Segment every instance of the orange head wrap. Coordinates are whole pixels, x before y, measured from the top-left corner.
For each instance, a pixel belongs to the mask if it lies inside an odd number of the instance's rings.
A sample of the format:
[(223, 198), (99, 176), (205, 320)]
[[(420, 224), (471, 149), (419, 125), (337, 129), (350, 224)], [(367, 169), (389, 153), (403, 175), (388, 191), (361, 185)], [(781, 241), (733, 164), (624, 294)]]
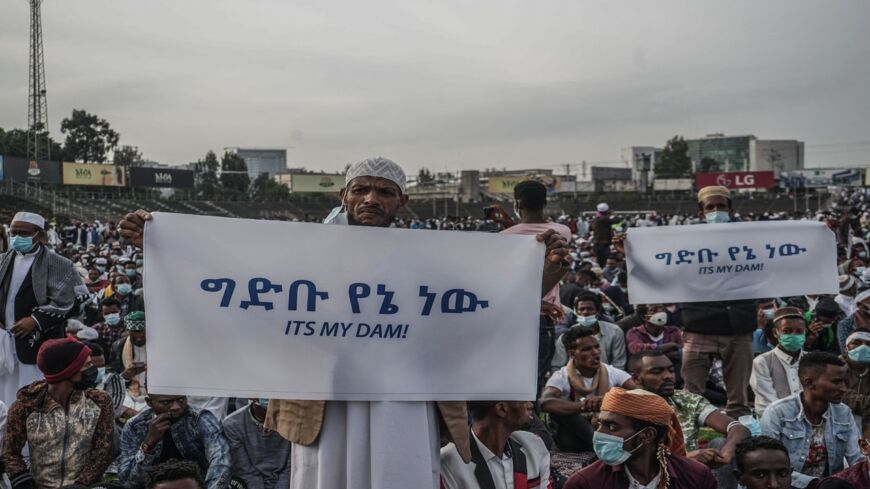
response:
[(661, 397), (655, 394), (639, 389), (628, 391), (618, 387), (614, 387), (605, 394), (600, 410), (610, 412), (668, 428), (666, 442), (671, 453), (684, 456), (686, 454), (683, 434), (677, 417), (670, 405)]

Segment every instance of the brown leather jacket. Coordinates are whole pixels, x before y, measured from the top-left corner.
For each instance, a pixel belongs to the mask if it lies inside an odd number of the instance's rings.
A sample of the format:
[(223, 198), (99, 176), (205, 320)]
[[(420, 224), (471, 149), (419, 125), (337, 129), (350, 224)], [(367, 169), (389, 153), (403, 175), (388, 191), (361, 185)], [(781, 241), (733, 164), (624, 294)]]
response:
[[(265, 422), (265, 427), (275, 431), (290, 442), (305, 445), (309, 445), (315, 442), (319, 436), (323, 421), (326, 401), (276, 400), (270, 400)], [(438, 401), (437, 405), (450, 440), (454, 443), (463, 460), (467, 463), (471, 460), (469, 431), (466, 408), (466, 403), (462, 401)]]

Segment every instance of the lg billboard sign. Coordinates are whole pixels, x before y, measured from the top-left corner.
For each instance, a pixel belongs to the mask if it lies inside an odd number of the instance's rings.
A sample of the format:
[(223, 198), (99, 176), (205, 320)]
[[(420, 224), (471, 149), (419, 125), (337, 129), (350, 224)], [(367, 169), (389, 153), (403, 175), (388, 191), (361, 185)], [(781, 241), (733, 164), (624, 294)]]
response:
[(764, 189), (773, 187), (775, 183), (774, 172), (725, 172), (723, 173), (700, 173), (696, 174), (696, 184), (697, 188), (713, 185), (723, 186), (730, 189), (737, 189), (760, 188)]

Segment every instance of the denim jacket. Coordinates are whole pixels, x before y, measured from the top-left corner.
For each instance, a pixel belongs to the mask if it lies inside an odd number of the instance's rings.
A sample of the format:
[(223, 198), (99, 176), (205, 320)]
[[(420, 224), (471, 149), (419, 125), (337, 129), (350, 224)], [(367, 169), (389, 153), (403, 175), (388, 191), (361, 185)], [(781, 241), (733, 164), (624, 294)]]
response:
[[(805, 488), (813, 478), (801, 473), (805, 459), (809, 452), (813, 428), (805, 418), (800, 392), (774, 402), (765, 410), (761, 420), (762, 434), (780, 440), (788, 451), (793, 468), (792, 479), (792, 487)], [(845, 404), (830, 404), (823, 416), (825, 423), (825, 431), (824, 435), (829, 469), (829, 473), (833, 474), (844, 469), (843, 461), (844, 456), (850, 465), (861, 461), (863, 457), (858, 447), (858, 437), (859, 431), (851, 411)]]
[[(220, 423), (209, 411), (188, 407), (180, 419), (172, 423), (170, 430), (174, 443), (185, 459), (195, 461), (206, 473), (206, 489), (225, 489), (229, 483), (230, 473), (230, 456), (229, 445), (222, 433)], [(140, 447), (145, 439), (150, 424), (155, 415), (150, 408), (143, 411), (129, 421), (124, 428), (121, 437), (121, 452), (118, 462), (120, 480), (126, 487), (139, 488), (144, 486), (145, 471), (156, 463), (162, 450), (162, 441), (156, 445), (153, 454), (147, 455), (140, 451)]]

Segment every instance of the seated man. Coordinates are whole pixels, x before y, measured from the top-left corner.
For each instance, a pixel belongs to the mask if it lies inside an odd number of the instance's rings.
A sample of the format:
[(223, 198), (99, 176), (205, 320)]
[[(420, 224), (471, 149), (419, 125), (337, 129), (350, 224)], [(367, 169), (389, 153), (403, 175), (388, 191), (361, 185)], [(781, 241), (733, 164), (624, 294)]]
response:
[(637, 305), (635, 312), (641, 321), (640, 325), (631, 328), (626, 335), (626, 342), (629, 355), (645, 351), (659, 351), (667, 355), (674, 365), (677, 382), (681, 385), (680, 370), (682, 359), (682, 349), (683, 343), (681, 330), (677, 326), (670, 325), (667, 310), (663, 304)]
[[(90, 387), (97, 372), (90, 359), (91, 350), (80, 342), (67, 338), (47, 340), (39, 349), (36, 362), (44, 377), (44, 381), (38, 381), (19, 389), (16, 400), (9, 409), (2, 458), (14, 489), (25, 488), (54, 489), (74, 484), (88, 485), (99, 482), (112, 460), (111, 450), (114, 422), (112, 403), (107, 394)], [(25, 463), (25, 444), (29, 452), (29, 464)]]
[(847, 481), (855, 488), (870, 488), (870, 426), (864, 425), (862, 438), (858, 442), (860, 451), (864, 457), (860, 462), (853, 464), (848, 468), (831, 476), (831, 477)]
[(156, 466), (149, 470), (146, 476), (145, 489), (206, 489), (205, 483), (197, 464), (190, 461), (172, 461)]
[(524, 401), (470, 401), (467, 406), (472, 419), (471, 463), (464, 463), (453, 442), (441, 448), (441, 487), (446, 489), (502, 488), (509, 487), (539, 487), (543, 489), (553, 489), (550, 477), (550, 455), (543, 441), (535, 434), (525, 431), (520, 431), (523, 426), (527, 425), (532, 415), (532, 403)]
[(762, 433), (781, 441), (788, 450), (793, 469), (792, 482), (793, 487), (814, 489), (821, 479), (842, 470), (844, 458), (851, 464), (857, 463), (862, 457), (858, 447), (858, 430), (850, 409), (841, 403), (847, 390), (847, 370), (844, 362), (834, 355), (824, 352), (808, 352), (800, 359), (799, 376), (804, 391), (774, 402), (766, 409), (761, 421)]
[(858, 331), (851, 334), (846, 341), (846, 353), (842, 356), (848, 368), (848, 390), (843, 399), (843, 403), (848, 406), (856, 417), (856, 424), (862, 417), (864, 424), (870, 423), (870, 378), (867, 374), (870, 367), (870, 332)]
[(791, 485), (791, 464), (788, 451), (780, 441), (764, 436), (759, 436), (746, 439), (737, 445), (736, 452), (736, 468), (733, 473), (743, 488), (750, 489), (789, 489)]
[[(675, 390), (674, 369), (670, 360), (662, 352), (646, 351), (631, 357), (629, 362), (632, 377), (644, 390), (657, 394), (666, 400), (678, 417), (685, 441), (687, 457), (704, 464), (713, 469), (730, 463), (735, 454), (737, 444), (751, 435), (746, 427), (721, 412), (702, 396), (683, 390)], [(711, 448), (699, 449), (699, 434), (704, 425), (726, 436), (720, 448)], [(729, 476), (720, 478), (719, 488), (724, 488), (727, 484), (723, 483), (726, 478), (733, 481)]]
[(837, 335), (836, 326), (842, 316), (842, 312), (838, 304), (831, 297), (821, 297), (817, 303), (813, 311), (813, 317), (809, 326), (806, 345), (804, 351), (826, 351), (837, 355), (840, 351)]
[(549, 414), (559, 427), (556, 436), (556, 443), (562, 451), (583, 452), (592, 450), (591, 440), (593, 431), (589, 418), (599, 409), (604, 395), (613, 387), (621, 386), (631, 389), (638, 387), (629, 374), (621, 370), (601, 362), (601, 349), (592, 328), (571, 328), (561, 337), (561, 341), (570, 358), (567, 365), (554, 373), (548, 380), (541, 399), (541, 409)]
[(221, 432), (220, 424), (210, 412), (188, 407), (186, 397), (150, 394), (145, 399), (148, 407), (126, 424), (121, 435), (121, 453), (118, 460), (119, 478), (124, 485), (131, 488), (143, 487), (146, 469), (158, 464), (175, 459), (194, 461), (206, 475), (206, 489), (224, 489), (229, 481), (230, 473), (230, 460), (229, 447)]
[(264, 424), (269, 399), (258, 399), (229, 415), (223, 422), (223, 432), (230, 447), (233, 476), (243, 481), (248, 489), (285, 489), (289, 486), (290, 468), (289, 459), (291, 446), (289, 442), (273, 431), (265, 428)]
[(643, 390), (626, 391), (620, 388), (614, 388), (605, 395), (601, 408), (599, 429), (594, 434), (594, 448), (599, 460), (571, 476), (564, 486), (565, 489), (633, 489), (637, 488), (700, 489), (716, 489), (716, 481), (707, 467), (684, 456), (683, 437), (676, 416), (671, 408), (661, 397)]
[[(617, 368), (624, 369), (626, 362), (625, 334), (617, 325), (599, 319), (599, 313), (601, 309), (601, 298), (594, 293), (586, 291), (578, 295), (575, 306), (576, 322), (569, 330), (578, 328), (591, 330), (598, 340), (601, 351), (601, 361)], [(561, 341), (556, 341), (556, 350), (551, 364), (554, 369), (564, 367), (568, 360), (565, 348)]]
[(784, 307), (776, 310), (773, 321), (773, 333), (778, 345), (770, 351), (757, 356), (753, 361), (752, 372), (750, 379), (750, 384), (755, 394), (755, 412), (760, 417), (768, 406), (775, 401), (800, 392), (801, 386), (798, 376), (798, 370), (799, 360), (803, 354), (803, 347), (806, 340), (806, 334), (807, 328), (803, 313), (798, 308), (790, 307)]

